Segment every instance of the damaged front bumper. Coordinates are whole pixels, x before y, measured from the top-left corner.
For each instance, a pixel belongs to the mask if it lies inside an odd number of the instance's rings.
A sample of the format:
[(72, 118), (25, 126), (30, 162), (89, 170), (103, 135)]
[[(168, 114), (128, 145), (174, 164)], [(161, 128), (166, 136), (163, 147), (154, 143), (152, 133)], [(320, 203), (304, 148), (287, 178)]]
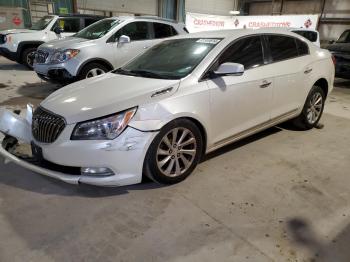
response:
[[(51, 144), (45, 144), (37, 142), (32, 136), (31, 127), (32, 109), (28, 106), (25, 118), (7, 110), (0, 110), (0, 131), (5, 134), (0, 150), (0, 154), (8, 161), (12, 162), (31, 171), (72, 184), (78, 184), (80, 183), (101, 186), (120, 186), (140, 183), (142, 179), (143, 162), (149, 145), (158, 132), (144, 132), (128, 127), (117, 139), (109, 141), (74, 141), (70, 140), (70, 135), (75, 125), (68, 125), (57, 140)], [(33, 154), (27, 156), (23, 156), (16, 154), (14, 148), (18, 145), (17, 140), (26, 144), (30, 144), (35, 145)], [(103, 168), (107, 168), (112, 171), (112, 175), (105, 176), (81, 174), (81, 169), (90, 167)], [(36, 145), (40, 150), (41, 158), (37, 158), (35, 152)]]

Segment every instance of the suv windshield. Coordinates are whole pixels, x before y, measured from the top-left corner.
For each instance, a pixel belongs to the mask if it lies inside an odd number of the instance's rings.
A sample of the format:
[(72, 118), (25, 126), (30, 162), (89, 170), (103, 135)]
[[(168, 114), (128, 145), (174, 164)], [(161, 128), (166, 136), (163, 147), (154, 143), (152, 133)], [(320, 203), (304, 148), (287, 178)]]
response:
[(104, 19), (92, 24), (74, 35), (76, 37), (88, 39), (97, 39), (103, 36), (109, 32), (110, 30), (116, 26), (121, 23), (121, 21), (116, 19)]
[(344, 31), (337, 41), (337, 43), (350, 43), (350, 30), (346, 30), (348, 31)]
[(48, 25), (53, 19), (55, 17), (51, 16), (46, 16), (42, 18), (35, 23), (34, 23), (30, 29), (35, 30), (41, 30), (45, 29)]
[(163, 79), (179, 79), (184, 77), (191, 73), (195, 68), (204, 58), (222, 39), (196, 38), (186, 38), (184, 39), (169, 40), (161, 43), (148, 50), (125, 66), (114, 71), (114, 73), (145, 77)]

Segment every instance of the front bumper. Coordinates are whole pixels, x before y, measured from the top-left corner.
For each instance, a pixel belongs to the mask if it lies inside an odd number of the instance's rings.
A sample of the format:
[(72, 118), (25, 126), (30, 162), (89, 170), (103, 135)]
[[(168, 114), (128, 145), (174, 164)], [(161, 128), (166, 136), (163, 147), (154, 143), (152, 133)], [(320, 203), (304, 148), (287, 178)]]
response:
[[(68, 125), (56, 141), (51, 144), (44, 144), (34, 141), (42, 150), (42, 154), (44, 161), (53, 165), (43, 165), (34, 161), (29, 161), (18, 156), (2, 147), (0, 147), (0, 154), (6, 159), (34, 172), (72, 184), (78, 184), (80, 183), (101, 186), (120, 186), (140, 183), (142, 179), (143, 164), (147, 149), (157, 133), (158, 132), (144, 132), (128, 127), (117, 139), (109, 141), (71, 141), (69, 138), (74, 125)], [(25, 119), (6, 110), (5, 113), (0, 114), (0, 122), (4, 119), (4, 115), (11, 115), (11, 121), (2, 121), (1, 132), (7, 135), (17, 137), (21, 140), (27, 142), (34, 139), (30, 136), (21, 137), (14, 133), (30, 129), (30, 123)], [(113, 171), (114, 175), (106, 176), (96, 176), (76, 174), (78, 172), (69, 172), (69, 170), (80, 170), (80, 167), (107, 167)], [(11, 122), (17, 122), (17, 128), (13, 129)]]
[(62, 63), (58, 64), (42, 63), (34, 63), (34, 70), (40, 78), (44, 79), (46, 81), (62, 84), (67, 84), (73, 82), (77, 80), (77, 73), (80, 66), (80, 61), (75, 58), (74, 58)]
[(18, 61), (18, 57), (16, 52), (12, 52), (6, 48), (4, 47), (0, 47), (0, 55), (1, 55), (10, 60), (14, 61)]
[(346, 54), (334, 53), (333, 54), (336, 60), (335, 72), (335, 76), (338, 77), (343, 78), (350, 79), (350, 54)]

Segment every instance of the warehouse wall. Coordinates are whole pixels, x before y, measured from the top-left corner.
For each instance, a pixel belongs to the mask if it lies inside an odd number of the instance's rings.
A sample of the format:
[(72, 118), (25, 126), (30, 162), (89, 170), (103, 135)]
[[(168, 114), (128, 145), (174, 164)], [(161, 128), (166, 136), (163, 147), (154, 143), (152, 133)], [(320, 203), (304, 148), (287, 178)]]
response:
[[(154, 15), (158, 15), (158, 0), (105, 0), (101, 1), (91, 0), (78, 0), (77, 3), (78, 9), (80, 13), (89, 13), (93, 10), (97, 11), (96, 14), (102, 14), (99, 12), (112, 12), (113, 15), (122, 14), (133, 14)], [(88, 10), (85, 12), (83, 10)]]
[(229, 11), (234, 9), (235, 0), (209, 0), (205, 1), (201, 0), (185, 0), (185, 8), (186, 12), (202, 13), (206, 14), (225, 15), (229, 15)]

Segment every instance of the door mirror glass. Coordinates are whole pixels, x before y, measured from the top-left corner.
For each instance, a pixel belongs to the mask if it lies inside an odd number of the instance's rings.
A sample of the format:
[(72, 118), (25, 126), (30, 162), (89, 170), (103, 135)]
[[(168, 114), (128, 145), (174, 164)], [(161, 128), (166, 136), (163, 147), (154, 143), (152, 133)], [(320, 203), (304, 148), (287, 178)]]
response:
[(125, 35), (121, 35), (118, 40), (118, 43), (121, 44), (130, 43), (130, 37)]
[(242, 75), (244, 72), (244, 67), (242, 64), (234, 63), (227, 62), (220, 65), (217, 70), (213, 71), (216, 76), (223, 76)]
[(60, 34), (64, 31), (61, 27), (57, 26), (52, 30), (55, 32), (55, 33), (59, 35)]

